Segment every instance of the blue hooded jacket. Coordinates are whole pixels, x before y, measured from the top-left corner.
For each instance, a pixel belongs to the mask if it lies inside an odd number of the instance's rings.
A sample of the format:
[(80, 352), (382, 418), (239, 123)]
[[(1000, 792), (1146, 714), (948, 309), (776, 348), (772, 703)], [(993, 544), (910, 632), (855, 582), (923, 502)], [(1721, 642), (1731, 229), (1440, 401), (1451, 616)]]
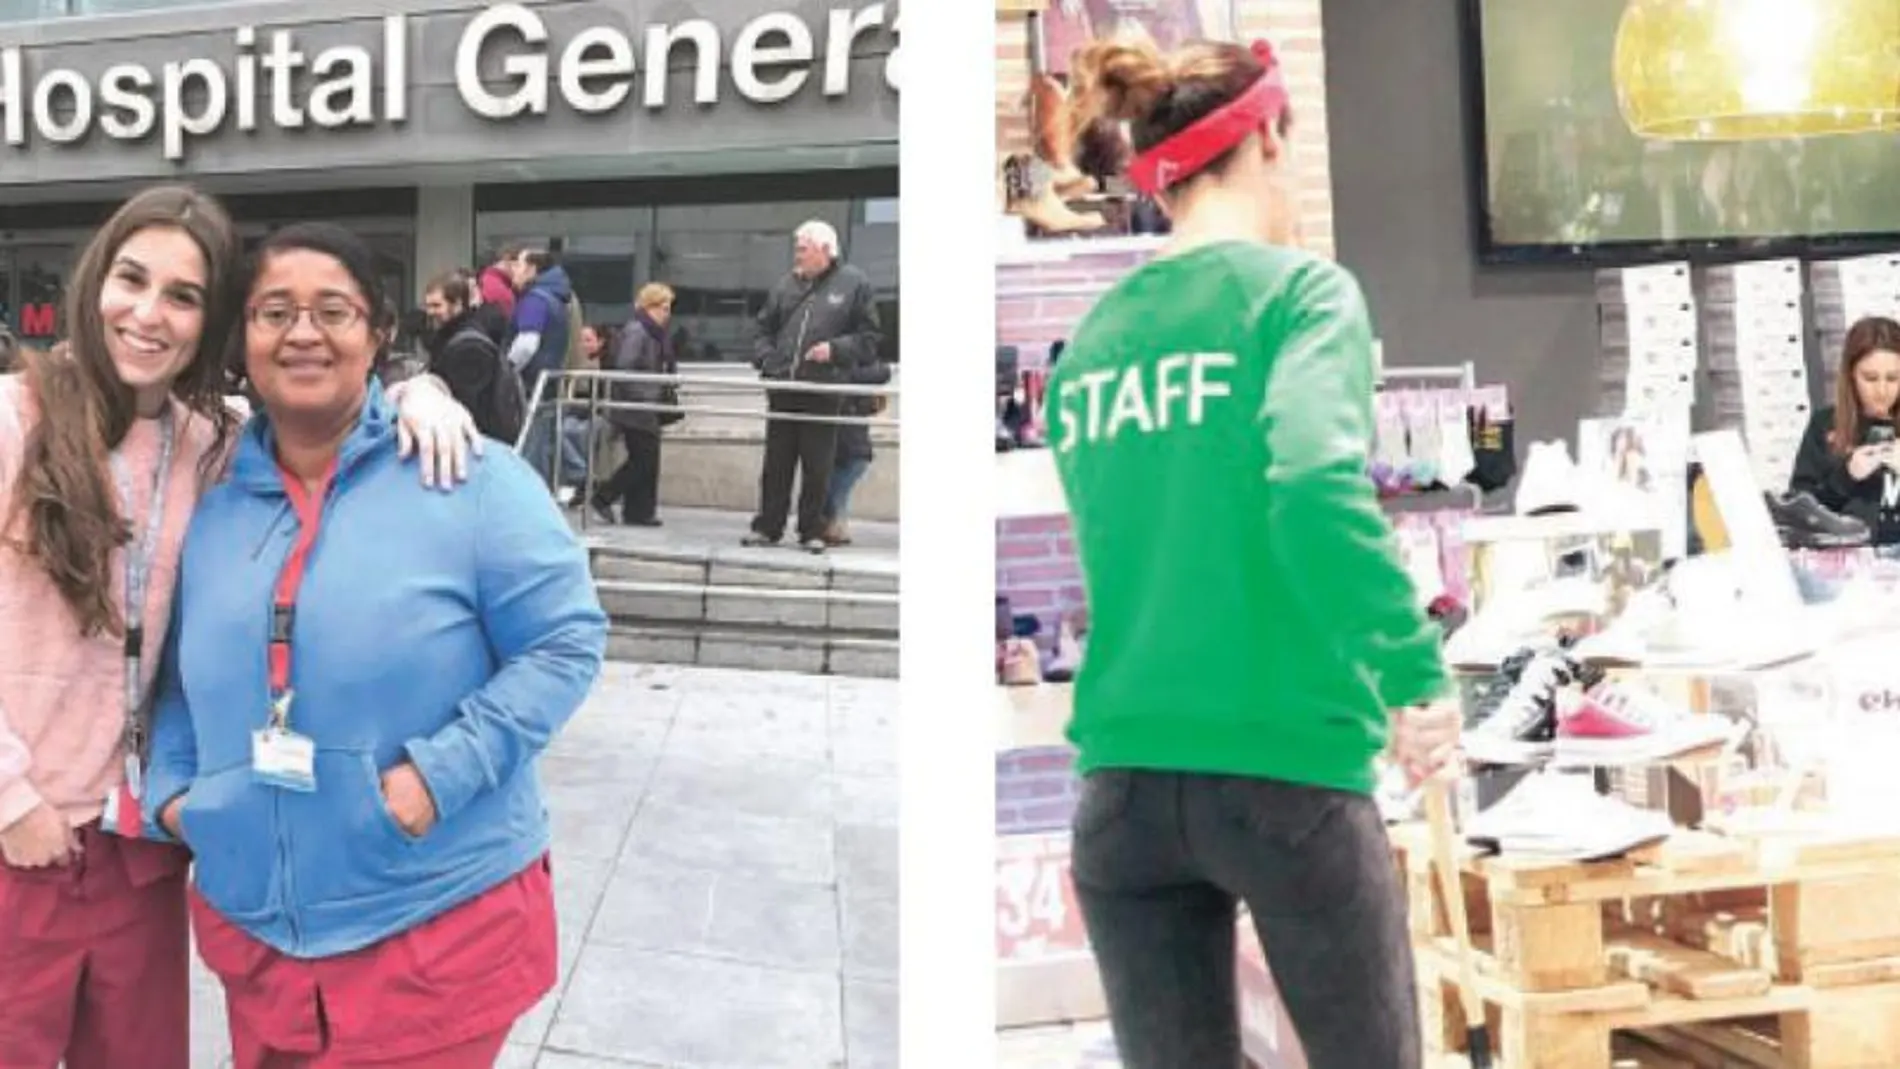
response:
[[(310, 794), (265, 785), (252, 774), (252, 736), (268, 718), (267, 655), (273, 588), (299, 527), (276, 462), (268, 416), (255, 416), (241, 436), (231, 478), (202, 497), (183, 547), (173, 621), (160, 673), (144, 802), (148, 836), (169, 838), (154, 819), (180, 793), (182, 838), (196, 855), (196, 888), (223, 916), (262, 942), (296, 958), (326, 958), (371, 945), (461, 905), (526, 868), (549, 848), (549, 829), (534, 760), (586, 698), (604, 658), (606, 624), (581, 546), (530, 468), (511, 451), (490, 450), (452, 494), (422, 487), (414, 466), (398, 460), (393, 409), (374, 382), (363, 415), (342, 449), (296, 605), (292, 634), (290, 729), (314, 740), (316, 789)], [(407, 759), (420, 771), (438, 811), (438, 821), (420, 839), (407, 834), (387, 811), (379, 775)]]
[(567, 305), (573, 294), (570, 280), (563, 267), (555, 265), (539, 273), (526, 292), (518, 298), (514, 324), (516, 335), (533, 332), (541, 336), (535, 353), (521, 371), (529, 394), (541, 372), (556, 372), (564, 367), (569, 340), (569, 317)]

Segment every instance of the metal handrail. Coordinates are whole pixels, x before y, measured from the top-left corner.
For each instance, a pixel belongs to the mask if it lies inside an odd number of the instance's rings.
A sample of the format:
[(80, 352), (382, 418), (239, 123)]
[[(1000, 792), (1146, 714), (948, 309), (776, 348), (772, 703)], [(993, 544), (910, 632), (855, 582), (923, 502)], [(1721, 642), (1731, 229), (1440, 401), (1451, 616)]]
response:
[[(883, 396), (895, 398), (901, 393), (896, 386), (817, 383), (598, 369), (563, 369), (544, 370), (537, 375), (528, 403), (527, 416), (513, 446), (517, 453), (523, 450), (544, 402), (555, 406), (547, 470), (550, 485), (558, 485), (562, 458), (560, 411), (573, 407), (585, 407), (591, 425), (597, 425), (602, 410), (620, 410), (689, 413), (729, 417), (896, 428), (900, 423), (895, 417), (853, 416), (727, 408), (695, 404), (670, 404), (602, 399), (597, 388), (584, 398), (574, 396), (574, 386), (581, 380), (669, 385), (770, 393), (780, 391), (841, 396)], [(597, 483), (596, 463), (597, 443), (590, 440), (585, 452), (583, 481), (580, 496), (581, 529), (584, 533), (592, 524), (591, 502)], [(551, 382), (560, 394), (550, 402), (544, 399)]]
[(573, 384), (580, 380), (693, 386), (697, 389), (711, 387), (736, 392), (771, 392), (788, 390), (810, 394), (899, 397), (901, 391), (896, 387), (793, 382), (781, 380), (736, 380), (721, 377), (587, 369), (544, 370), (538, 375), (527, 405), (527, 418), (513, 445), (518, 453), (524, 447), (536, 413), (540, 411), (550, 382), (567, 385), (564, 393), (550, 402), (558, 408), (587, 407), (591, 416), (602, 409), (659, 412), (890, 428), (899, 427), (899, 419), (886, 416), (853, 416), (727, 408), (695, 404), (668, 405), (656, 402), (638, 402), (573, 396)]
[(730, 390), (734, 392), (761, 392), (788, 391), (846, 396), (897, 396), (901, 390), (893, 385), (842, 384), (775, 379), (736, 379), (731, 377), (598, 369), (562, 369), (541, 374), (572, 380), (598, 379), (614, 382), (646, 383)]

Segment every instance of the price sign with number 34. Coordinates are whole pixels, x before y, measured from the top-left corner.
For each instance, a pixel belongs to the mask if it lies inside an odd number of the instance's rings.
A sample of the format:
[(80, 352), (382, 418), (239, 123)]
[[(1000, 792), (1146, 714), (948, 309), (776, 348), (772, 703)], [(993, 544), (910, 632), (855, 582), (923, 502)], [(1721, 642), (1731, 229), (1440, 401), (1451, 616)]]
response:
[(1088, 944), (1082, 918), (1076, 904), (1069, 870), (1070, 854), (1069, 836), (1065, 831), (1004, 837), (998, 841), (996, 867), (996, 926), (998, 963), (1026, 963), (1088, 955)]

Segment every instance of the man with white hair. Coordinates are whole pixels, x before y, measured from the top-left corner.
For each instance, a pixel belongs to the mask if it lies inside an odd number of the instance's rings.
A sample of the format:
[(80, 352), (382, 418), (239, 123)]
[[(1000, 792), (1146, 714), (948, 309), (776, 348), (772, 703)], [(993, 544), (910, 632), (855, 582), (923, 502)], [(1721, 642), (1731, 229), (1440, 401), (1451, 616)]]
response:
[[(767, 382), (846, 383), (852, 369), (877, 361), (881, 330), (873, 287), (862, 271), (840, 261), (838, 235), (831, 225), (816, 220), (803, 223), (794, 234), (793, 270), (773, 288), (756, 321), (754, 365)], [(795, 417), (768, 419), (760, 482), (760, 506), (743, 544), (754, 546), (775, 545), (783, 538), (790, 511), (794, 473), (798, 474), (797, 537), (802, 547), (815, 554), (825, 552), (826, 505), (839, 424), (795, 418), (801, 416), (838, 416), (843, 408), (841, 396), (774, 387), (768, 395), (768, 411)]]

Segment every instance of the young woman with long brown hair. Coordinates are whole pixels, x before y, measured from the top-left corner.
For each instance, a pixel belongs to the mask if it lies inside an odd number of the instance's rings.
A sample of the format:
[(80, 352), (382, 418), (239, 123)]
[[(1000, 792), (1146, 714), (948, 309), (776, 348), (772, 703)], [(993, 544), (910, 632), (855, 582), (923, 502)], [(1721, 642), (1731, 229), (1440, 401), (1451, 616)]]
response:
[(1822, 506), (1866, 523), (1877, 546), (1900, 542), (1900, 445), (1896, 444), (1895, 410), (1900, 407), (1900, 322), (1884, 317), (1867, 317), (1856, 322), (1847, 333), (1834, 389), (1835, 405), (1815, 411), (1798, 452), (1790, 480), (1790, 493), (1810, 492)]
[(1234, 981), (1237, 906), (1246, 903), (1311, 1069), (1416, 1069), (1422, 1056), (1405, 908), (1373, 790), (1375, 755), (1388, 745), (1415, 780), (1439, 771), (1455, 754), (1458, 718), (1449, 705), (1438, 629), (1422, 614), (1365, 471), (1372, 433), (1373, 341), (1360, 288), (1342, 267), (1298, 250), (1286, 84), (1268, 47), (1194, 43), (1164, 57), (1143, 43), (1096, 43), (1075, 64), (1085, 115), (1131, 124), (1133, 183), (1158, 199), (1174, 223), (1169, 244), (1104, 295), (1077, 328), (1051, 381), (1052, 450), (1071, 511), (1091, 618), (1091, 646), (1076, 678), (1070, 735), (1085, 779), (1073, 826), (1073, 876), (1124, 1067), (1236, 1066), (1242, 1060)]
[[(214, 200), (186, 187), (166, 185), (131, 197), (97, 232), (79, 259), (63, 300), (68, 341), (49, 352), (22, 353), (21, 374), (0, 377), (0, 649), (0, 915), (0, 1068), (188, 1069), (189, 1035), (185, 850), (141, 837), (139, 805), (150, 688), (169, 619), (181, 546), (198, 497), (222, 476), (236, 440), (238, 417), (223, 397), (226, 358), (239, 320), (239, 243), (230, 220)], [(423, 449), (424, 481), (459, 482), (473, 436), (468, 415), (435, 384), (404, 392), (410, 433)]]

